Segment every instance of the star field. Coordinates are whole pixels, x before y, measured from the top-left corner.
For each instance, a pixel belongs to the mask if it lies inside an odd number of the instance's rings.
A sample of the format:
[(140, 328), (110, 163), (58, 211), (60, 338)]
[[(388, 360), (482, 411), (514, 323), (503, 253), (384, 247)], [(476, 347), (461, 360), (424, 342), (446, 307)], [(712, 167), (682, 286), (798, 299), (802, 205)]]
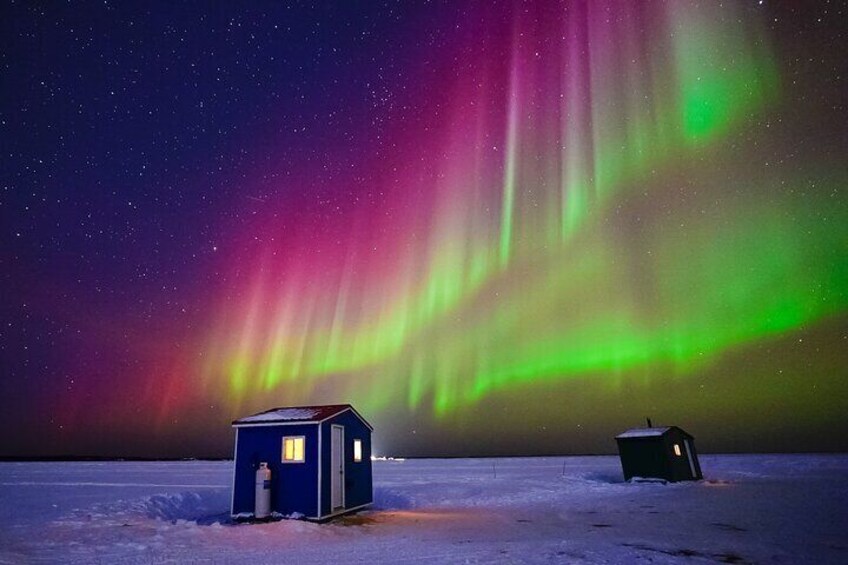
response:
[(0, 440), (0, 455), (85, 454), (172, 456), (227, 454), (231, 418), (285, 404), (352, 402), (378, 427), (378, 450), (411, 455), (516, 454), (610, 451), (610, 436), (647, 416), (691, 430), (705, 450), (845, 450), (848, 388), (848, 101), (845, 2), (562, 2), (527, 2), (251, 3), (241, 7), (158, 2), (8, 3), (1, 9), (0, 39), (0, 425), (19, 431)]

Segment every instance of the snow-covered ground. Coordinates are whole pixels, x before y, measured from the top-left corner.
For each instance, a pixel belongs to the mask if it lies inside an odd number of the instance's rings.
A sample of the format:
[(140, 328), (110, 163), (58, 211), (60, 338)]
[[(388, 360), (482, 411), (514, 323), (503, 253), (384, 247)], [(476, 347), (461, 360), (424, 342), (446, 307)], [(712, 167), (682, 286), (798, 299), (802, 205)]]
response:
[(617, 457), (580, 457), (382, 461), (375, 462), (375, 504), (372, 510), (324, 524), (291, 521), (263, 524), (231, 524), (228, 515), (232, 464), (215, 462), (0, 463), (0, 562), (5, 563), (364, 563), (508, 563), (541, 562), (588, 563), (689, 562), (848, 563), (848, 455), (725, 455), (700, 457), (706, 482), (673, 484), (623, 483)]

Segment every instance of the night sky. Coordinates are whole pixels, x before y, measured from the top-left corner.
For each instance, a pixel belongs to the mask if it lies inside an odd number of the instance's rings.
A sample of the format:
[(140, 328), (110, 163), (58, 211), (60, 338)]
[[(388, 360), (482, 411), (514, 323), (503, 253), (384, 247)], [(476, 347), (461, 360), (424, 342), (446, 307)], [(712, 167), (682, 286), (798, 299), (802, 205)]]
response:
[(231, 419), (276, 406), (350, 402), (375, 426), (377, 452), (392, 455), (491, 455), (613, 452), (615, 434), (652, 416), (655, 424), (677, 424), (694, 434), (702, 451), (848, 451), (848, 8), (844, 2), (541, 1), (535, 2), (294, 2), (202, 3), (165, 2), (4, 2), (0, 16), (0, 455), (224, 456), (231, 452)]

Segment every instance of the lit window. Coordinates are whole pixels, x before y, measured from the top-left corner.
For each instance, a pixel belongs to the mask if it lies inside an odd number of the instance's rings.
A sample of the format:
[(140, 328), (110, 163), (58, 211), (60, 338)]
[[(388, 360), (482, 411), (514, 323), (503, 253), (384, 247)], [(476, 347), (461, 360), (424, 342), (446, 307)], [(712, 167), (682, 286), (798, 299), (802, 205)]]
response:
[(682, 455), (681, 450), (679, 444), (674, 444), (673, 448), (676, 456), (680, 456)]
[(353, 454), (354, 462), (362, 462), (362, 440), (356, 438), (353, 443)]
[(305, 436), (296, 436), (294, 437), (284, 437), (283, 439), (282, 462), (295, 463), (300, 463), (305, 461), (305, 452), (304, 448), (305, 444)]

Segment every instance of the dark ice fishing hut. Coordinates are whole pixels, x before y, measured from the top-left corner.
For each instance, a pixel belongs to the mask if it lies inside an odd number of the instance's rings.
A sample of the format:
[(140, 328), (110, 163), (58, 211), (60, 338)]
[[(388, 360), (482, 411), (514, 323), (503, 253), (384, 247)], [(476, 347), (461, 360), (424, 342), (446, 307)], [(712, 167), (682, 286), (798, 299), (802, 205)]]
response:
[(659, 478), (669, 481), (698, 480), (703, 478), (694, 444), (694, 437), (677, 426), (653, 427), (648, 419), (648, 427), (630, 429), (616, 437), (625, 480), (629, 480), (634, 477)]

